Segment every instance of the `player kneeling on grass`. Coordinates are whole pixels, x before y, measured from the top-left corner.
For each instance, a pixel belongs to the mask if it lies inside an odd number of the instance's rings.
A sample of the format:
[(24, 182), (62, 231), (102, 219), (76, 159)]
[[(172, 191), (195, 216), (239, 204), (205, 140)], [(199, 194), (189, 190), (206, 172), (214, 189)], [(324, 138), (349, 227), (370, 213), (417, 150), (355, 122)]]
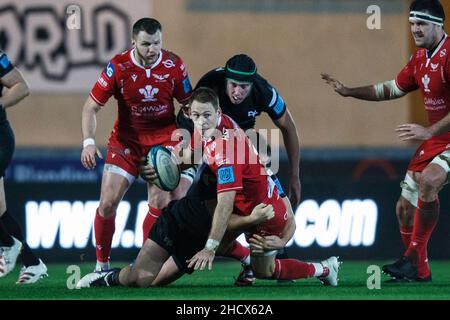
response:
[[(229, 246), (229, 238), (234, 240), (232, 230), (236, 236), (244, 229), (252, 246), (251, 264), (257, 278), (290, 280), (317, 276), (324, 284), (336, 286), (338, 282), (337, 276), (340, 264), (335, 256), (318, 263), (307, 263), (294, 259), (275, 260), (276, 249), (283, 248), (292, 237), (295, 230), (295, 224), (292, 209), (288, 199), (280, 194), (269, 176), (260, 173), (265, 170), (254, 152), (248, 139), (231, 118), (220, 113), (217, 96), (211, 89), (199, 88), (193, 94), (190, 101), (191, 117), (200, 137), (204, 163), (217, 178), (216, 183), (208, 186), (217, 192), (217, 204), (212, 206), (212, 219), (207, 207), (211, 202), (199, 200), (192, 195), (192, 187), (185, 198), (171, 203), (156, 222), (134, 265), (122, 269), (89, 274), (80, 280), (78, 287), (121, 285), (145, 287), (153, 285), (164, 285), (175, 280), (185, 272), (197, 270), (212, 269), (212, 264), (216, 254), (220, 254), (221, 249)], [(246, 218), (254, 214), (256, 210), (273, 210), (273, 217), (255, 225), (247, 225)], [(229, 154), (226, 144), (236, 142), (235, 146), (244, 141), (244, 155), (252, 157), (258, 161), (237, 161), (237, 148)], [(189, 155), (197, 146), (191, 143), (184, 154)], [(238, 216), (233, 216), (234, 211)]]

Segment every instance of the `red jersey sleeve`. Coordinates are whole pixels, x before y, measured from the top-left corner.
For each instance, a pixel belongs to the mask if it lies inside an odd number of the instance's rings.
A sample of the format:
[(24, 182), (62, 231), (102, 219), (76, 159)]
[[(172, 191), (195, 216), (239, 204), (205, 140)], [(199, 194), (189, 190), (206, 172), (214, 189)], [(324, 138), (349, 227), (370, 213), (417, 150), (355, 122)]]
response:
[(112, 61), (111, 61), (103, 71), (94, 86), (90, 93), (91, 98), (99, 104), (103, 106), (108, 100), (114, 94), (116, 90), (116, 69)]
[(237, 151), (234, 147), (233, 151), (227, 148), (227, 140), (221, 140), (222, 144), (219, 143), (216, 147), (216, 151), (209, 155), (210, 161), (214, 161), (214, 167), (216, 167), (217, 185), (217, 193), (223, 192), (243, 189), (243, 173), (244, 165), (239, 163), (237, 160), (236, 153)]
[(182, 59), (180, 57), (176, 67), (174, 78), (174, 96), (177, 100), (179, 102), (183, 104), (187, 103), (187, 102), (191, 95), (192, 89), (187, 70)]
[(416, 54), (414, 54), (411, 58), (407, 65), (403, 68), (397, 76), (395, 80), (398, 87), (398, 88), (404, 92), (410, 92), (415, 90), (419, 88), (415, 78), (415, 63), (414, 65)]

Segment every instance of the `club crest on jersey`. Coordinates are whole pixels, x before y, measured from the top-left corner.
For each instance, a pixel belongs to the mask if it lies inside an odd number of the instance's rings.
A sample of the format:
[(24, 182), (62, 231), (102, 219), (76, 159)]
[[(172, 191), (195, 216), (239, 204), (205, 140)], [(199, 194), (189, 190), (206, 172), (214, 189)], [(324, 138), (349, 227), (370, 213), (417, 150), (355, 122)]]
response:
[(162, 61), (162, 64), (167, 68), (171, 68), (175, 67), (175, 65), (173, 61), (169, 59)]
[(233, 168), (232, 166), (228, 166), (226, 167), (222, 167), (218, 169), (218, 184), (224, 184), (231, 183), (235, 182), (235, 180)]
[(150, 85), (148, 85), (144, 87), (146, 88), (140, 88), (138, 92), (145, 96), (144, 97), (142, 100), (144, 102), (152, 102), (158, 100), (154, 97), (159, 91), (159, 89), (158, 88), (154, 88)]
[(431, 63), (432, 72), (433, 71), (437, 71), (437, 69), (439, 65), (439, 63), (435, 64)]
[(422, 82), (424, 86), (424, 91), (427, 92), (431, 92), (431, 90), (429, 88), (430, 79), (428, 75), (429, 74), (425, 74), (422, 78)]
[(440, 56), (441, 58), (445, 56), (446, 54), (446, 49), (444, 49), (440, 51)]
[(136, 74), (132, 74), (131, 79), (132, 77), (133, 82), (136, 82), (137, 76)]

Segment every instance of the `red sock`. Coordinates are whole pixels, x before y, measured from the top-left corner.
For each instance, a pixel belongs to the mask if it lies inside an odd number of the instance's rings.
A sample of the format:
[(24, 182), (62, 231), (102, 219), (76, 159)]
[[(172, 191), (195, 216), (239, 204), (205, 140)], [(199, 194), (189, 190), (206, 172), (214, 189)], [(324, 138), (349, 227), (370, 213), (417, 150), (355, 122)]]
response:
[(413, 231), (413, 226), (404, 226), (400, 225), (400, 233), (402, 241), (405, 247), (407, 250), (410, 244)]
[[(408, 257), (412, 260), (413, 265), (418, 266), (419, 270), (426, 270), (426, 266), (423, 265), (427, 263), (426, 258), (428, 241), (438, 220), (439, 214), (439, 203), (438, 199), (431, 202), (425, 202), (419, 199), (417, 208), (415, 209), (414, 216), (414, 224), (412, 237), (410, 245), (404, 255)], [(420, 277), (424, 275), (419, 273)]]
[(236, 240), (234, 240), (231, 249), (223, 255), (223, 256), (232, 258), (242, 262), (244, 260), (250, 255), (250, 249), (242, 245)]
[(94, 222), (94, 228), (96, 243), (96, 256), (98, 261), (103, 262), (108, 262), (111, 251), (111, 245), (113, 236), (115, 229), (115, 215), (111, 217), (107, 218), (103, 217), (99, 214), (99, 209), (97, 208), (96, 214)]
[(287, 280), (291, 280), (303, 278), (308, 278), (314, 276), (315, 270), (314, 266), (310, 263), (306, 263), (299, 260), (293, 259), (275, 259), (275, 270), (273, 275), (273, 279)]
[(159, 209), (152, 207), (149, 204), (149, 210), (144, 220), (142, 228), (143, 230), (143, 245), (148, 238), (150, 231), (152, 228), (157, 219), (160, 215), (163, 209)]

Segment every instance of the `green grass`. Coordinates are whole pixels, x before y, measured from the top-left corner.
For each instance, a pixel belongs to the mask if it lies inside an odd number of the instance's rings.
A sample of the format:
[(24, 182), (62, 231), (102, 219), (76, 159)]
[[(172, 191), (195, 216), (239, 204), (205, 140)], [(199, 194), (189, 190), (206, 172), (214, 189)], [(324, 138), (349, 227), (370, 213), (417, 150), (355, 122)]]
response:
[[(16, 285), (15, 281), (19, 271), (19, 267), (7, 277), (0, 279), (0, 299), (134, 299), (194, 300), (198, 299), (209, 300), (213, 299), (224, 300), (232, 299), (239, 300), (263, 300), (268, 299), (293, 300), (314, 299), (318, 300), (341, 299), (355, 300), (368, 299), (396, 299), (400, 300), (419, 299), (431, 299), (435, 300), (450, 299), (450, 261), (436, 261), (431, 264), (433, 275), (433, 283), (429, 284), (408, 283), (399, 285), (385, 284), (386, 276), (382, 275), (381, 282), (381, 289), (368, 290), (366, 282), (369, 275), (366, 268), (370, 265), (382, 265), (385, 261), (372, 261), (368, 262), (346, 261), (341, 267), (339, 287), (323, 287), (317, 279), (298, 280), (294, 283), (279, 285), (276, 281), (260, 280), (252, 287), (234, 287), (232, 284), (240, 269), (240, 264), (233, 262), (216, 262), (212, 271), (197, 272), (190, 276), (186, 275), (168, 287), (143, 289), (118, 287), (112, 288), (98, 288), (78, 290), (69, 290), (66, 283), (69, 276), (66, 272), (68, 264), (49, 264), (49, 277), (33, 285)], [(81, 264), (82, 276), (92, 270), (94, 264)]]

